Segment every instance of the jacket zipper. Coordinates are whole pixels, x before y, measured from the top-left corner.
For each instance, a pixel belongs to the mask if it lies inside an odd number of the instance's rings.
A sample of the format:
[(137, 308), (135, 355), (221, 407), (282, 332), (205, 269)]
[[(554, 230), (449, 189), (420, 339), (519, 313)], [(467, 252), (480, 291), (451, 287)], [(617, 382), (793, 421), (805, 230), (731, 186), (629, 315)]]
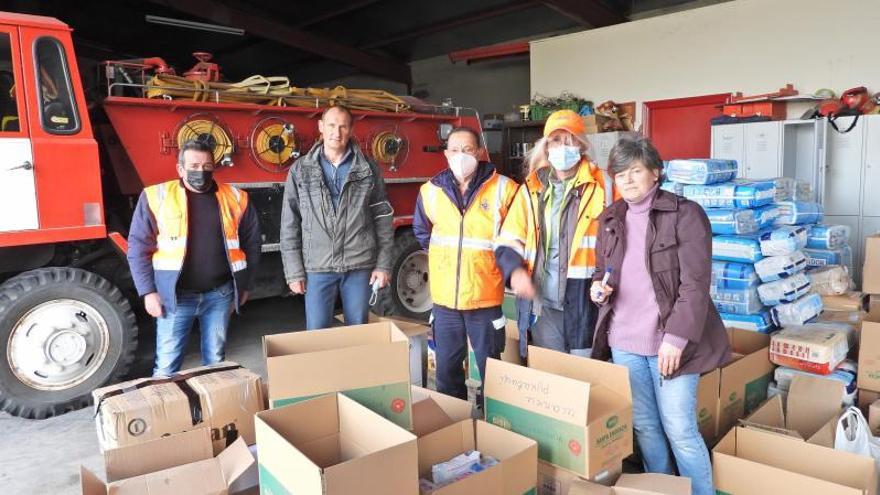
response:
[(456, 282), (454, 305), (454, 309), (458, 310), (459, 304), (459, 294), (461, 274), (461, 265), (463, 245), (464, 221), (466, 215), (474, 201), (483, 191), (489, 181), (495, 175), (493, 174), (481, 184), (479, 190), (475, 191), (471, 197), (471, 202), (461, 209), (460, 210), (460, 222), (457, 257)]
[[(655, 228), (653, 215), (649, 212), (649, 220), (648, 224), (651, 235), (650, 241), (647, 247), (645, 255), (646, 266), (648, 271), (649, 277), (651, 277), (652, 283), (652, 288), (654, 288), (655, 294), (655, 301), (656, 299), (656, 288), (653, 287), (653, 272), (650, 260), (650, 254), (656, 238), (656, 228)], [(662, 326), (662, 316), (658, 302), (657, 306), (658, 322), (660, 324), (657, 331), (661, 333), (663, 332)]]

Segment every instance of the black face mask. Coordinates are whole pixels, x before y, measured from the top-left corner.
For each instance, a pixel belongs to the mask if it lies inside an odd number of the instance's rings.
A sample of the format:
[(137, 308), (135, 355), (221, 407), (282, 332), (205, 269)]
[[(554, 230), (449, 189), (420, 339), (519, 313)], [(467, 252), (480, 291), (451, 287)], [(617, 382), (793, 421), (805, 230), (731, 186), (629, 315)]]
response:
[(202, 171), (186, 170), (186, 182), (194, 189), (199, 192), (204, 192), (211, 188), (213, 181), (213, 171), (206, 170)]

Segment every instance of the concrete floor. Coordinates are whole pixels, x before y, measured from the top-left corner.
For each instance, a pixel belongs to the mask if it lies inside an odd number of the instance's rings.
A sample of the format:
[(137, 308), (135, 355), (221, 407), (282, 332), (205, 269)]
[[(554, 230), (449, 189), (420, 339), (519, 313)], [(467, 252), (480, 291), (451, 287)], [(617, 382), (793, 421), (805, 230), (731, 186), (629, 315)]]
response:
[[(0, 412), (0, 493), (13, 495), (40, 494), (76, 495), (80, 493), (80, 465), (84, 466), (103, 476), (103, 461), (98, 446), (92, 408), (87, 408), (57, 417), (44, 420), (26, 420)], [(261, 339), (263, 335), (303, 329), (305, 325), (302, 298), (274, 298), (249, 302), (241, 314), (234, 318), (229, 331), (227, 346), (227, 358), (266, 377), (266, 368), (262, 353)], [(131, 374), (132, 378), (150, 376), (155, 346), (153, 321), (140, 321), (141, 343)], [(193, 334), (183, 368), (198, 366), (200, 362), (197, 334)]]

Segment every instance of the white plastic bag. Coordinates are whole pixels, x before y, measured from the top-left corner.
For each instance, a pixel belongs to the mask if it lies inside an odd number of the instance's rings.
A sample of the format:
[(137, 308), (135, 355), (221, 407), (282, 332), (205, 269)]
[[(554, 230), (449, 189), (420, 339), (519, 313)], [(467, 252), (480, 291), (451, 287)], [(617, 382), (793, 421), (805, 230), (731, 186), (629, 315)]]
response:
[(850, 405), (838, 420), (834, 444), (834, 449), (874, 458), (875, 466), (880, 466), (880, 438), (874, 437), (871, 432), (867, 421), (859, 408)]

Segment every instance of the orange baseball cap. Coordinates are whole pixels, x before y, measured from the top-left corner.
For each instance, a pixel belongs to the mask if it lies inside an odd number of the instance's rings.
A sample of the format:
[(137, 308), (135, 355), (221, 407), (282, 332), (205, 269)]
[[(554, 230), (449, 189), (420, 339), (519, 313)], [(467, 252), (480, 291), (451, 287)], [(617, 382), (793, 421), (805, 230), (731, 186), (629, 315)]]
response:
[(564, 109), (553, 112), (548, 118), (545, 124), (543, 135), (545, 137), (549, 136), (554, 131), (560, 129), (564, 129), (575, 135), (583, 135), (585, 132), (585, 125), (581, 116), (572, 110)]

